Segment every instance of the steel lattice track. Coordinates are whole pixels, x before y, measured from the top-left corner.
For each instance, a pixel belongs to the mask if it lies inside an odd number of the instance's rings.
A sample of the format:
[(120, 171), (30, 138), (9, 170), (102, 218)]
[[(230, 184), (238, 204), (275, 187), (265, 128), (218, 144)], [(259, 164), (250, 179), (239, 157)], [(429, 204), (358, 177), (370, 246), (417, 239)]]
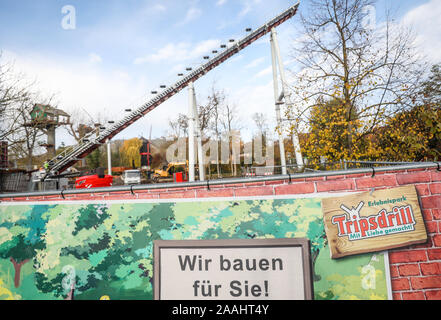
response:
[(237, 42), (232, 46), (217, 55), (204, 64), (161, 92), (153, 98), (125, 117), (108, 128), (98, 133), (95, 131), (87, 136), (88, 141), (77, 145), (67, 152), (56, 157), (50, 161), (48, 172), (44, 178), (61, 173), (89, 154), (107, 141), (157, 107), (186, 87), (191, 82), (195, 81), (203, 76), (208, 72), (221, 64), (243, 49), (262, 37), (276, 27), (294, 16), (297, 12), (299, 3), (297, 3), (275, 17)]

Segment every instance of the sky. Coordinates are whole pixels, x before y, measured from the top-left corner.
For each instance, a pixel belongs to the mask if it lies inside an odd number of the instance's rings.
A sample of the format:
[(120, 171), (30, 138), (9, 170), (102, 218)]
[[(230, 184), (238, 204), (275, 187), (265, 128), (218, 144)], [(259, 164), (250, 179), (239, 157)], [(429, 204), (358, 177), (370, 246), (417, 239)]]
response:
[[(246, 35), (245, 29), (249, 27), (255, 29), (297, 2), (288, 0), (108, 0), (0, 0), (0, 49), (4, 60), (13, 62), (15, 70), (34, 80), (39, 91), (46, 96), (54, 95), (57, 106), (69, 113), (78, 110), (88, 117), (98, 117), (116, 121), (124, 117), (124, 109), (130, 108), (135, 109), (150, 99), (152, 90), (159, 90), (160, 84), (171, 85), (180, 78), (176, 74), (184, 72), (186, 67), (195, 67), (204, 62), (203, 57), (230, 39), (239, 39)], [(195, 82), (195, 86), (198, 103), (203, 104), (213, 87), (225, 91), (229, 103), (237, 106), (242, 135), (246, 139), (256, 129), (251, 117), (254, 112), (265, 113), (270, 128), (275, 127), (274, 94), (272, 82), (271, 53), (268, 34)], [(441, 62), (441, 0), (378, 0), (375, 6), (376, 22), (380, 23), (384, 16), (385, 9), (389, 8), (397, 21), (413, 28), (417, 35), (417, 43), (430, 63)], [(148, 138), (151, 130), (153, 138), (167, 134), (168, 120), (176, 118), (179, 113), (188, 113), (188, 91), (185, 89), (117, 135), (114, 139), (124, 139), (143, 136)], [(277, 28), (283, 61), (287, 70), (296, 68), (291, 52), (293, 36), (300, 27), (299, 17), (295, 16)], [(73, 139), (67, 135), (65, 129), (59, 128), (57, 132), (57, 144), (73, 144)], [(308, 15), (308, 0), (302, 0), (300, 6), (300, 13)]]

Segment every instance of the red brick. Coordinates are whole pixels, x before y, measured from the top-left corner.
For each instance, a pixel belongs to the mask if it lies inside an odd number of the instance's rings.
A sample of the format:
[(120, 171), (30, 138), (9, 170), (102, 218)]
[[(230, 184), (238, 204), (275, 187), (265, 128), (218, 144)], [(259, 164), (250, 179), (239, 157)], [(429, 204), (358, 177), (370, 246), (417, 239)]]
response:
[(430, 263), (420, 263), (422, 275), (441, 275), (441, 263), (439, 262), (434, 262)]
[(370, 174), (361, 173), (357, 173), (359, 174), (349, 174), (345, 176), (348, 178), (355, 178), (368, 176)]
[(430, 237), (427, 237), (427, 241), (424, 243), (411, 245), (409, 248), (410, 249), (414, 249), (429, 248), (433, 246), (433, 245), (432, 241)]
[(312, 177), (308, 178), (305, 178), (305, 181), (326, 181), (326, 178), (328, 177)]
[(285, 185), (277, 186), (275, 188), (275, 194), (278, 195), (301, 194), (313, 193), (315, 191), (314, 184), (313, 182), (305, 183), (307, 182), (303, 183), (294, 183)]
[(402, 300), (401, 293), (399, 293), (393, 292), (392, 295), (393, 300)]
[(236, 197), (247, 196), (255, 196), (272, 195), (274, 194), (274, 190), (272, 186), (267, 186), (263, 187), (255, 187), (239, 188), (234, 190), (234, 193)]
[[(219, 187), (226, 188), (238, 188), (245, 187), (245, 184), (243, 183), (234, 183), (236, 184), (220, 185), (219, 186)], [(216, 186), (214, 185), (212, 186), (209, 187), (211, 188), (215, 188)], [(244, 179), (244, 180), (246, 184), (246, 179)]]
[(157, 199), (159, 198), (159, 194), (140, 193), (137, 193), (138, 200), (139, 199)]
[(405, 263), (414, 262), (427, 261), (426, 252), (425, 250), (409, 250), (405, 251), (395, 251), (389, 252), (389, 255), (390, 263)]
[(441, 288), (441, 275), (436, 275), (438, 276), (422, 277), (414, 277), (410, 279), (411, 281), (412, 288), (417, 290), (420, 289), (430, 289)]
[(161, 188), (163, 189), (149, 189), (148, 192), (151, 193), (164, 193), (169, 191), (165, 188)]
[(244, 183), (245, 188), (246, 187), (259, 186), (264, 186), (264, 182), (248, 182)]
[(195, 191), (193, 190), (189, 191), (175, 192), (167, 192), (161, 193), (159, 194), (159, 198), (164, 199), (170, 199), (191, 198), (195, 198)]
[(174, 188), (171, 188), (167, 189), (167, 192), (183, 192), (187, 190), (186, 188), (182, 187), (178, 187)]
[(390, 266), (390, 274), (391, 278), (395, 278), (399, 277), (398, 267), (396, 266)]
[(438, 231), (438, 223), (434, 221), (427, 221), (425, 222), (426, 230), (429, 233), (437, 233)]
[(430, 184), (429, 189), (430, 187), (430, 192), (433, 194), (441, 194), (441, 183), (434, 183)]
[(232, 188), (230, 189), (226, 189), (208, 190), (209, 189), (201, 190), (197, 190), (196, 192), (196, 196), (197, 198), (216, 197), (234, 197), (234, 192)]
[(408, 278), (399, 278), (397, 279), (391, 279), (391, 282), (393, 291), (397, 291), (408, 290), (410, 289), (409, 281)]
[(440, 220), (441, 220), (441, 209), (433, 209), (431, 210), (432, 212), (433, 219)]
[(405, 300), (425, 300), (425, 296), (423, 291), (417, 291), (413, 292), (403, 292), (402, 295), (402, 299)]
[(397, 181), (399, 185), (412, 184), (416, 183), (431, 182), (431, 176), (430, 172), (426, 171), (422, 171), (424, 172), (420, 172), (401, 174), (397, 174), (396, 177)]
[(437, 181), (441, 181), (441, 171), (432, 171), (431, 174), (431, 181), (433, 182)]
[(344, 175), (336, 175), (334, 176), (327, 176), (325, 177), (325, 181), (328, 180), (341, 180), (346, 178), (346, 176)]
[(127, 194), (129, 195), (117, 195), (103, 196), (103, 200), (131, 200), (138, 199), (137, 195)]
[(427, 253), (428, 255), (429, 260), (441, 260), (441, 249), (428, 249)]
[(435, 247), (441, 247), (441, 234), (437, 234), (439, 235), (434, 235), (432, 238), (433, 242)]
[(356, 183), (357, 189), (366, 188), (378, 187), (393, 186), (397, 186), (397, 184), (396, 179), (394, 175), (379, 175), (381, 176), (369, 177), (355, 179)]
[(431, 221), (433, 219), (432, 214), (432, 209), (423, 209), (421, 210), (423, 217), (424, 221)]
[[(26, 197), (14, 197), (12, 201), (14, 202), (27, 201), (28, 199)], [(31, 201), (35, 201), (37, 200), (31, 199), (29, 199)]]
[(426, 298), (428, 300), (441, 300), (441, 290), (430, 290), (425, 292)]
[(421, 204), (424, 209), (437, 209), (441, 208), (441, 195), (433, 195), (431, 196), (421, 197)]
[(284, 180), (278, 180), (274, 181), (265, 181), (265, 185), (283, 185), (285, 183)]
[(353, 190), (355, 189), (355, 185), (352, 179), (350, 180), (334, 181), (330, 181), (316, 182), (317, 190), (317, 192), (339, 191), (346, 190)]
[(72, 200), (94, 200), (95, 198), (94, 199), (94, 194), (77, 194), (72, 197)]
[(402, 276), (413, 276), (420, 275), (420, 270), (418, 264), (404, 264), (406, 265), (402, 265), (398, 266), (399, 274)]
[(415, 185), (417, 192), (418, 195), (421, 196), (427, 196), (431, 194), (429, 189), (429, 185), (427, 184), (419, 184)]

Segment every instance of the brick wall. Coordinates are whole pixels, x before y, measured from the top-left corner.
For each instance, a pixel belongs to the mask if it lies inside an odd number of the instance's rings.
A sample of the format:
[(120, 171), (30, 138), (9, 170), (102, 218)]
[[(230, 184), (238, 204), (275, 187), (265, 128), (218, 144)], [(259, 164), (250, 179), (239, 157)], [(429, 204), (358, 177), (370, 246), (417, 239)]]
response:
[(338, 176), (317, 178), (293, 179), (290, 184), (287, 180), (255, 183), (240, 183), (232, 185), (221, 185), (206, 187), (192, 187), (176, 189), (147, 190), (132, 192), (95, 193), (74, 195), (66, 195), (64, 200), (60, 195), (40, 197), (6, 198), (2, 201), (51, 201), (74, 200), (110, 200), (133, 199), (161, 199), (223, 197), (238, 197), (280, 195), (300, 195), (305, 194), (366, 191), (391, 188), (403, 185), (415, 185), (417, 189), (429, 239), (426, 244), (410, 246), (389, 251), (389, 257), (393, 296), (397, 300), (406, 300), (415, 299), (422, 300), (441, 299), (441, 173), (435, 169), (416, 169), (418, 170), (394, 171), (378, 173), (373, 177), (369, 174), (351, 174)]

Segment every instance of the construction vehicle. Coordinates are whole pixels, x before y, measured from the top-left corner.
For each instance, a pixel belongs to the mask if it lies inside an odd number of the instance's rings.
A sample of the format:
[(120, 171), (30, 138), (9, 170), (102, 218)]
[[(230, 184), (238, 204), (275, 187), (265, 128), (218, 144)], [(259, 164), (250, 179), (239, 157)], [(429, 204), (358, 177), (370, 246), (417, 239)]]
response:
[(96, 170), (84, 175), (77, 178), (75, 182), (75, 189), (90, 188), (107, 187), (112, 186), (113, 182), (113, 176), (111, 175), (105, 175), (104, 170), (103, 168), (98, 168)]
[(123, 181), (125, 185), (141, 184), (141, 170), (137, 169), (132, 169), (130, 170), (125, 170), (122, 176)]
[(170, 181), (180, 182), (187, 181), (188, 171), (188, 161), (184, 161), (180, 162), (171, 162), (166, 166), (162, 167), (164, 168), (155, 170), (151, 177), (152, 182), (172, 182)]

